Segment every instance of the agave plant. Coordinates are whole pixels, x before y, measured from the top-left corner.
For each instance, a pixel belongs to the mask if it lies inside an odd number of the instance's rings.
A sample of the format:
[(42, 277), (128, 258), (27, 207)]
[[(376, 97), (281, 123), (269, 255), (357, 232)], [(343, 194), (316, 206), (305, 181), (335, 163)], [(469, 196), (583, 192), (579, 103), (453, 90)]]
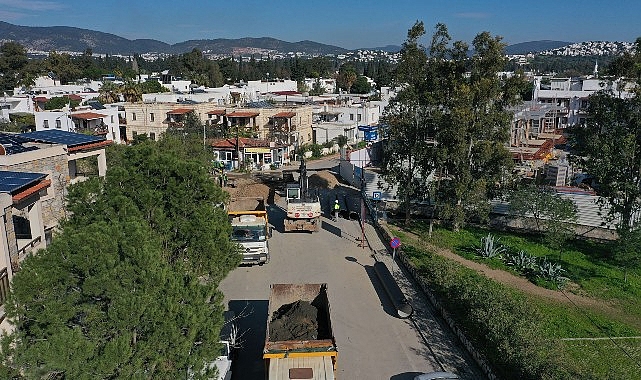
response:
[(568, 281), (568, 278), (561, 275), (566, 271), (558, 264), (556, 264), (544, 259), (538, 266), (536, 269), (538, 276), (544, 279), (552, 282), (556, 284), (561, 287)]
[(514, 254), (508, 255), (506, 260), (506, 264), (515, 267), (519, 271), (525, 273), (534, 270), (536, 267), (536, 257), (527, 253), (523, 250), (520, 251)]
[(507, 250), (503, 246), (498, 243), (500, 239), (495, 237), (489, 233), (486, 237), (481, 238), (481, 248), (477, 249), (477, 252), (481, 257), (490, 259), (495, 257), (499, 257)]

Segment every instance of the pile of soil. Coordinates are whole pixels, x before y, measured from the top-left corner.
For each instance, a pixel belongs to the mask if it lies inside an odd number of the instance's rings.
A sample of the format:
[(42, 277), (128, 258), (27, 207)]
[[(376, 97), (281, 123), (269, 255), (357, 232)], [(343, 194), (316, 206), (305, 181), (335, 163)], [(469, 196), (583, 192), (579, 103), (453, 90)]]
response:
[(339, 185), (339, 181), (336, 176), (336, 174), (332, 172), (327, 170), (316, 172), (308, 177), (309, 188), (313, 188), (332, 189)]
[(319, 323), (318, 319), (320, 314), (317, 308), (307, 301), (299, 300), (292, 303), (284, 305), (274, 312), (270, 324), (270, 329), (269, 333), (271, 341), (306, 340), (311, 340), (324, 339), (324, 337), (319, 337)]
[(224, 190), (228, 192), (232, 198), (247, 197), (262, 197), (267, 200), (269, 200), (270, 192), (270, 187), (264, 184), (259, 182), (254, 178), (237, 178), (234, 183), (234, 187), (225, 187)]

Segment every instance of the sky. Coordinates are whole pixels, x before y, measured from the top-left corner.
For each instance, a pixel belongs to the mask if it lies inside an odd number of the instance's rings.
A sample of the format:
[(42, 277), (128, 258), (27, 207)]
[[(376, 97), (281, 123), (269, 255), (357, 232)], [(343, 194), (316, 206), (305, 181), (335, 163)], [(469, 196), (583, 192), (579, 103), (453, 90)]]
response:
[(129, 39), (156, 39), (171, 44), (188, 40), (201, 39), (257, 37), (271, 37), (290, 42), (308, 40), (350, 49), (382, 47), (388, 45), (401, 45), (406, 38), (408, 29), (417, 21), (425, 23), (426, 35), (421, 42), (427, 45), (437, 23), (444, 23), (454, 41), (460, 40), (470, 43), (477, 34), (486, 31), (495, 36), (501, 36), (506, 44), (543, 40), (552, 40), (573, 42), (590, 41), (634, 41), (641, 36), (641, 0), (555, 0), (414, 0), (322, 0), (318, 1), (302, 0), (224, 0), (12, 0), (0, 0), (0, 20), (16, 25), (31, 26), (68, 26), (110, 33)]

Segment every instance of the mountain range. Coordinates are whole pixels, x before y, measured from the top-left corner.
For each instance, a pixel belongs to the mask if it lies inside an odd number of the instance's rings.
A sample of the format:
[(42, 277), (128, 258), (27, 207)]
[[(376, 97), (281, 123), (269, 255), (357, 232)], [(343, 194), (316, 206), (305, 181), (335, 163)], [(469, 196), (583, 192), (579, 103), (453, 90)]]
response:
[(311, 54), (342, 54), (349, 50), (340, 47), (309, 41), (289, 42), (267, 37), (257, 38), (223, 39), (191, 40), (173, 44), (151, 39), (140, 39), (130, 40), (113, 34), (72, 27), (61, 26), (47, 27), (36, 27), (20, 26), (0, 21), (0, 42), (13, 41), (21, 44), (31, 51), (64, 51), (83, 52), (89, 47), (94, 53), (103, 54), (114, 54), (127, 55), (135, 53), (157, 53), (178, 54), (187, 52), (197, 49), (215, 54), (237, 54), (238, 49), (252, 48), (285, 52), (305, 52)]
[[(212, 39), (192, 40), (171, 44), (152, 39), (140, 39), (130, 40), (114, 34), (67, 26), (37, 27), (21, 26), (0, 21), (0, 42), (14, 41), (24, 46), (30, 51), (48, 52), (52, 51), (65, 52), (83, 52), (90, 48), (93, 53), (101, 54), (124, 55), (150, 53), (181, 54), (195, 49), (212, 54), (229, 55), (235, 55), (268, 52), (278, 53), (297, 52), (309, 54), (343, 54), (351, 50), (335, 46), (310, 41), (288, 42), (269, 37), (255, 38), (223, 39)], [(571, 42), (545, 40), (528, 42), (511, 45), (506, 48), (506, 54), (518, 54), (533, 53), (565, 46)], [(393, 53), (400, 51), (400, 46), (389, 45), (384, 47), (361, 49), (362, 50), (379, 50)]]

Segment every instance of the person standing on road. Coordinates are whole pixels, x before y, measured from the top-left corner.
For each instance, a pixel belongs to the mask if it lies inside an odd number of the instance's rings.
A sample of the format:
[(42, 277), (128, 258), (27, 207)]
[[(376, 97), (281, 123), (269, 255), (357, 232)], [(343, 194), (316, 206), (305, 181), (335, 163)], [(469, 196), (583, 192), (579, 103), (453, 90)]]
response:
[(333, 208), (334, 220), (336, 221), (338, 217), (340, 209), (340, 207), (338, 199), (336, 199)]

